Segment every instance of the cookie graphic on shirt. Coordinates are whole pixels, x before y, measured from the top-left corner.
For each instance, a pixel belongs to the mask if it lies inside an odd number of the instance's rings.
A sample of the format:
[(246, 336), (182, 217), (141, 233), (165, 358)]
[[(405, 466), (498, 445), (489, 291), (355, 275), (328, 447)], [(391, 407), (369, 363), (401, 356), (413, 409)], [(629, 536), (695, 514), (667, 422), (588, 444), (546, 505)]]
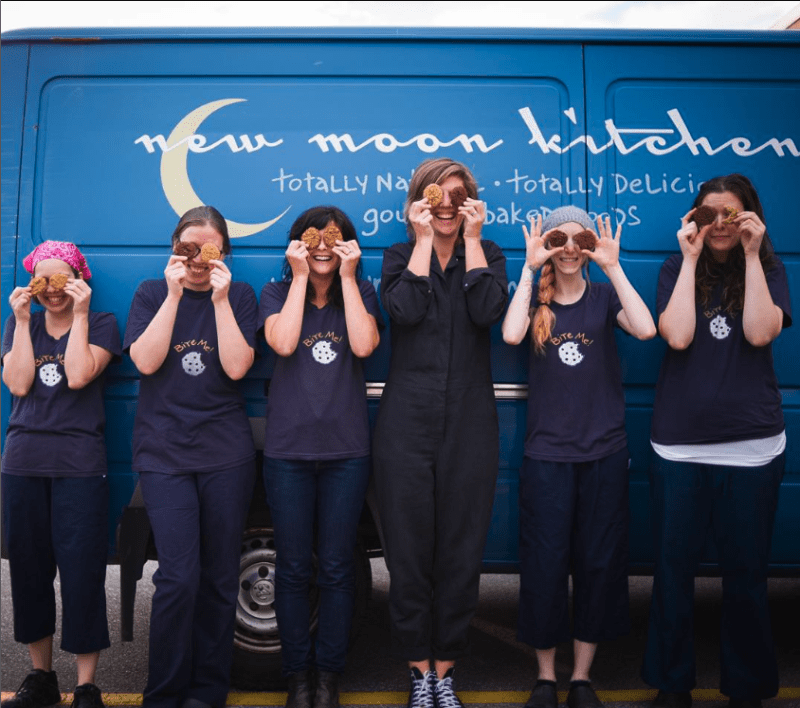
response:
[(721, 315), (717, 315), (710, 323), (710, 331), (713, 337), (720, 340), (725, 338), (731, 333), (731, 329), (728, 325), (725, 317)]
[(188, 352), (182, 359), (182, 365), (185, 372), (192, 376), (199, 376), (206, 368), (202, 361), (201, 356), (199, 352)]
[(561, 361), (565, 364), (571, 366), (575, 366), (583, 360), (584, 356), (580, 351), (577, 343), (573, 342), (566, 342), (559, 347), (558, 351)]
[(42, 366), (39, 371), (39, 377), (44, 384), (50, 387), (56, 386), (61, 381), (62, 376), (59, 372), (56, 363), (50, 363)]
[(318, 342), (313, 346), (312, 351), (313, 358), (320, 364), (329, 364), (334, 361), (337, 356), (336, 352), (332, 350), (330, 342), (324, 340)]

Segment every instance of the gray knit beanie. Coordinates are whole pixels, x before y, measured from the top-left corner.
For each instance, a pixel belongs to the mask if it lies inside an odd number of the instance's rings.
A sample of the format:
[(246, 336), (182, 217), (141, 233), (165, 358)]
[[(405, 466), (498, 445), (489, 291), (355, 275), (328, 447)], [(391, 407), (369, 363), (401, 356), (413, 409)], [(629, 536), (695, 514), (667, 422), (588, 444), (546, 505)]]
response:
[(586, 229), (594, 230), (596, 227), (588, 213), (582, 209), (574, 205), (570, 205), (557, 208), (553, 211), (543, 220), (542, 227), (542, 233), (546, 233), (553, 229), (558, 227), (565, 223), (572, 222), (578, 223)]

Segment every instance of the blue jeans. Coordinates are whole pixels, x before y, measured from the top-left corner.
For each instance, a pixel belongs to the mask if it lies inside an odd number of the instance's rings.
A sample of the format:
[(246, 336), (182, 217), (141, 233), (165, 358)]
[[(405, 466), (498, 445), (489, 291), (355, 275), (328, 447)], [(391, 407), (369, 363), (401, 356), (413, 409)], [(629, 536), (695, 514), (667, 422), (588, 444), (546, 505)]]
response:
[[(276, 554), (276, 583), (275, 602), (282, 648), (283, 674), (287, 675), (310, 668), (313, 663), (320, 670), (341, 673), (344, 669), (354, 602), (355, 584), (354, 552), (359, 518), (363, 507), (370, 471), (369, 456), (342, 460), (306, 461), (264, 458), (264, 484), (274, 526)], [(317, 524), (318, 586), (320, 598), (318, 634), (313, 658), (309, 627), (310, 619), (309, 590), (312, 579), (312, 548), (314, 544), (315, 520)]]
[(767, 573), (773, 525), (786, 456), (782, 454), (762, 467), (732, 467), (669, 461), (655, 455), (650, 472), (652, 518), (656, 561), (647, 645), (641, 675), (648, 684), (668, 692), (689, 692), (695, 685), (695, 658), (693, 638), (694, 582), (709, 533), (716, 542), (722, 579), (722, 606), (720, 650), (721, 679), (720, 690), (724, 695), (741, 700), (770, 698), (778, 692), (778, 671), (771, 631), (767, 592)]

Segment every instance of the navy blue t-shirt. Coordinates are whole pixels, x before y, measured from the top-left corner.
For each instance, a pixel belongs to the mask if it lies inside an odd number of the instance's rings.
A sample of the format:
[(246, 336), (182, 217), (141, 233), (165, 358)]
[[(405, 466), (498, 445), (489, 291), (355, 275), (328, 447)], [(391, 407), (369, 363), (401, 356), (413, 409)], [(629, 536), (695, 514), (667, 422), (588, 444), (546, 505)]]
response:
[(588, 284), (581, 299), (572, 304), (564, 305), (554, 302), (550, 306), (557, 319), (543, 356), (536, 354), (531, 347), (526, 441), (524, 455), (534, 459), (568, 462), (580, 462), (600, 459), (621, 450), (627, 443), (624, 418), (625, 407), (619, 358), (613, 331), (622, 307), (614, 288), (608, 283)]
[[(329, 304), (322, 308), (311, 305), (305, 307), (300, 338), (296, 349), (290, 357), (278, 357), (269, 391), (266, 422), (265, 456), (280, 459), (315, 460), (355, 458), (370, 455), (368, 415), (362, 361), (353, 354), (349, 345), (344, 310)], [(262, 290), (258, 320), (262, 327), (269, 316), (280, 312), (288, 296), (290, 282), (266, 283)], [(368, 281), (358, 280), (359, 290), (367, 312), (376, 318), (380, 328), (383, 324), (375, 291)]]
[[(151, 375), (142, 375), (133, 438), (133, 466), (136, 471), (154, 471), (168, 473), (197, 472), (234, 466), (254, 457), (254, 444), (243, 397), (237, 385), (224, 371), (219, 358), (215, 310), (211, 299), (212, 291), (199, 292), (185, 289), (178, 307), (168, 355), (159, 370)], [(166, 298), (169, 289), (165, 280), (144, 281), (136, 291), (129, 313), (124, 342), (126, 352), (144, 332)], [(232, 282), (228, 298), (237, 323), (248, 345), (255, 347), (257, 302), (253, 289), (246, 283)]]
[[(30, 330), (36, 368), (33, 384), (26, 396), (12, 398), (12, 407), (3, 453), (2, 472), (13, 475), (43, 477), (79, 477), (107, 474), (105, 435), (105, 411), (103, 398), (105, 371), (80, 390), (69, 389), (64, 367), (64, 358), (70, 333), (56, 339), (46, 332), (44, 311), (31, 314)], [(108, 312), (89, 312), (88, 342), (109, 351), (118, 358), (121, 352), (119, 331), (115, 317)], [(6, 355), (13, 346), (16, 321), (13, 313), (6, 322), (2, 345), (2, 356)]]
[[(771, 437), (782, 432), (784, 428), (780, 394), (774, 369), (771, 346), (755, 347), (748, 343), (744, 336), (741, 311), (733, 315), (721, 308), (722, 284), (713, 291), (711, 303), (706, 309), (697, 304), (695, 337), (685, 350), (666, 349), (655, 394), (652, 431), (652, 441), (663, 445), (720, 443)], [(772, 301), (784, 311), (783, 328), (791, 326), (791, 308), (786, 273), (783, 264), (776, 258), (776, 265), (765, 274)], [(681, 254), (670, 256), (661, 268), (658, 285), (657, 312), (659, 317), (667, 307), (679, 274), (683, 258)]]

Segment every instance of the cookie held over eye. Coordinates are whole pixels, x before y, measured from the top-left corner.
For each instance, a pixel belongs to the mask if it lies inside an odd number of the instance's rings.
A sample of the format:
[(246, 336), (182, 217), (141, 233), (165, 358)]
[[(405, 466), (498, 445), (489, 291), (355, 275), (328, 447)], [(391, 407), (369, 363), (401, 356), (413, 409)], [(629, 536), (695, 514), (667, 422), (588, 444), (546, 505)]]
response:
[(195, 257), (199, 251), (199, 248), (194, 243), (188, 242), (178, 242), (175, 246), (173, 250), (174, 255), (183, 256), (187, 257), (187, 259), (191, 259)]
[(305, 230), (301, 236), (301, 239), (306, 246), (310, 250), (318, 247), (321, 241), (322, 237), (318, 229), (314, 227), (310, 227)]
[(432, 183), (425, 188), (423, 192), (423, 197), (427, 199), (431, 207), (437, 207), (442, 201), (443, 197), (443, 193), (441, 188), (438, 184)]
[(698, 228), (702, 228), (714, 222), (716, 218), (716, 213), (713, 208), (704, 205), (696, 208), (690, 220), (697, 224)]
[(340, 229), (335, 224), (330, 224), (322, 231), (322, 238), (328, 248), (333, 248), (336, 244), (336, 240), (343, 240), (342, 233)]
[(729, 224), (733, 223), (737, 216), (738, 216), (739, 212), (735, 207), (729, 206), (725, 206), (726, 217), (723, 222), (725, 224)]
[(29, 286), (31, 289), (31, 294), (34, 296), (38, 295), (45, 291), (47, 287), (47, 279), (43, 277), (35, 277), (30, 281)]
[(63, 289), (69, 280), (69, 275), (62, 273), (57, 273), (49, 278), (49, 282), (50, 286), (55, 290), (59, 290)]
[(467, 190), (462, 186), (460, 185), (450, 190), (450, 201), (454, 208), (458, 209), (463, 206), (468, 196)]
[(221, 255), (219, 248), (213, 243), (208, 242), (204, 243), (200, 251), (201, 259), (204, 263), (212, 260), (218, 260)]
[(596, 246), (598, 238), (591, 230), (584, 230), (573, 236), (573, 242), (582, 250), (593, 250)]
[(546, 246), (549, 248), (556, 248), (564, 246), (568, 240), (567, 234), (559, 230), (554, 230), (546, 237)]

